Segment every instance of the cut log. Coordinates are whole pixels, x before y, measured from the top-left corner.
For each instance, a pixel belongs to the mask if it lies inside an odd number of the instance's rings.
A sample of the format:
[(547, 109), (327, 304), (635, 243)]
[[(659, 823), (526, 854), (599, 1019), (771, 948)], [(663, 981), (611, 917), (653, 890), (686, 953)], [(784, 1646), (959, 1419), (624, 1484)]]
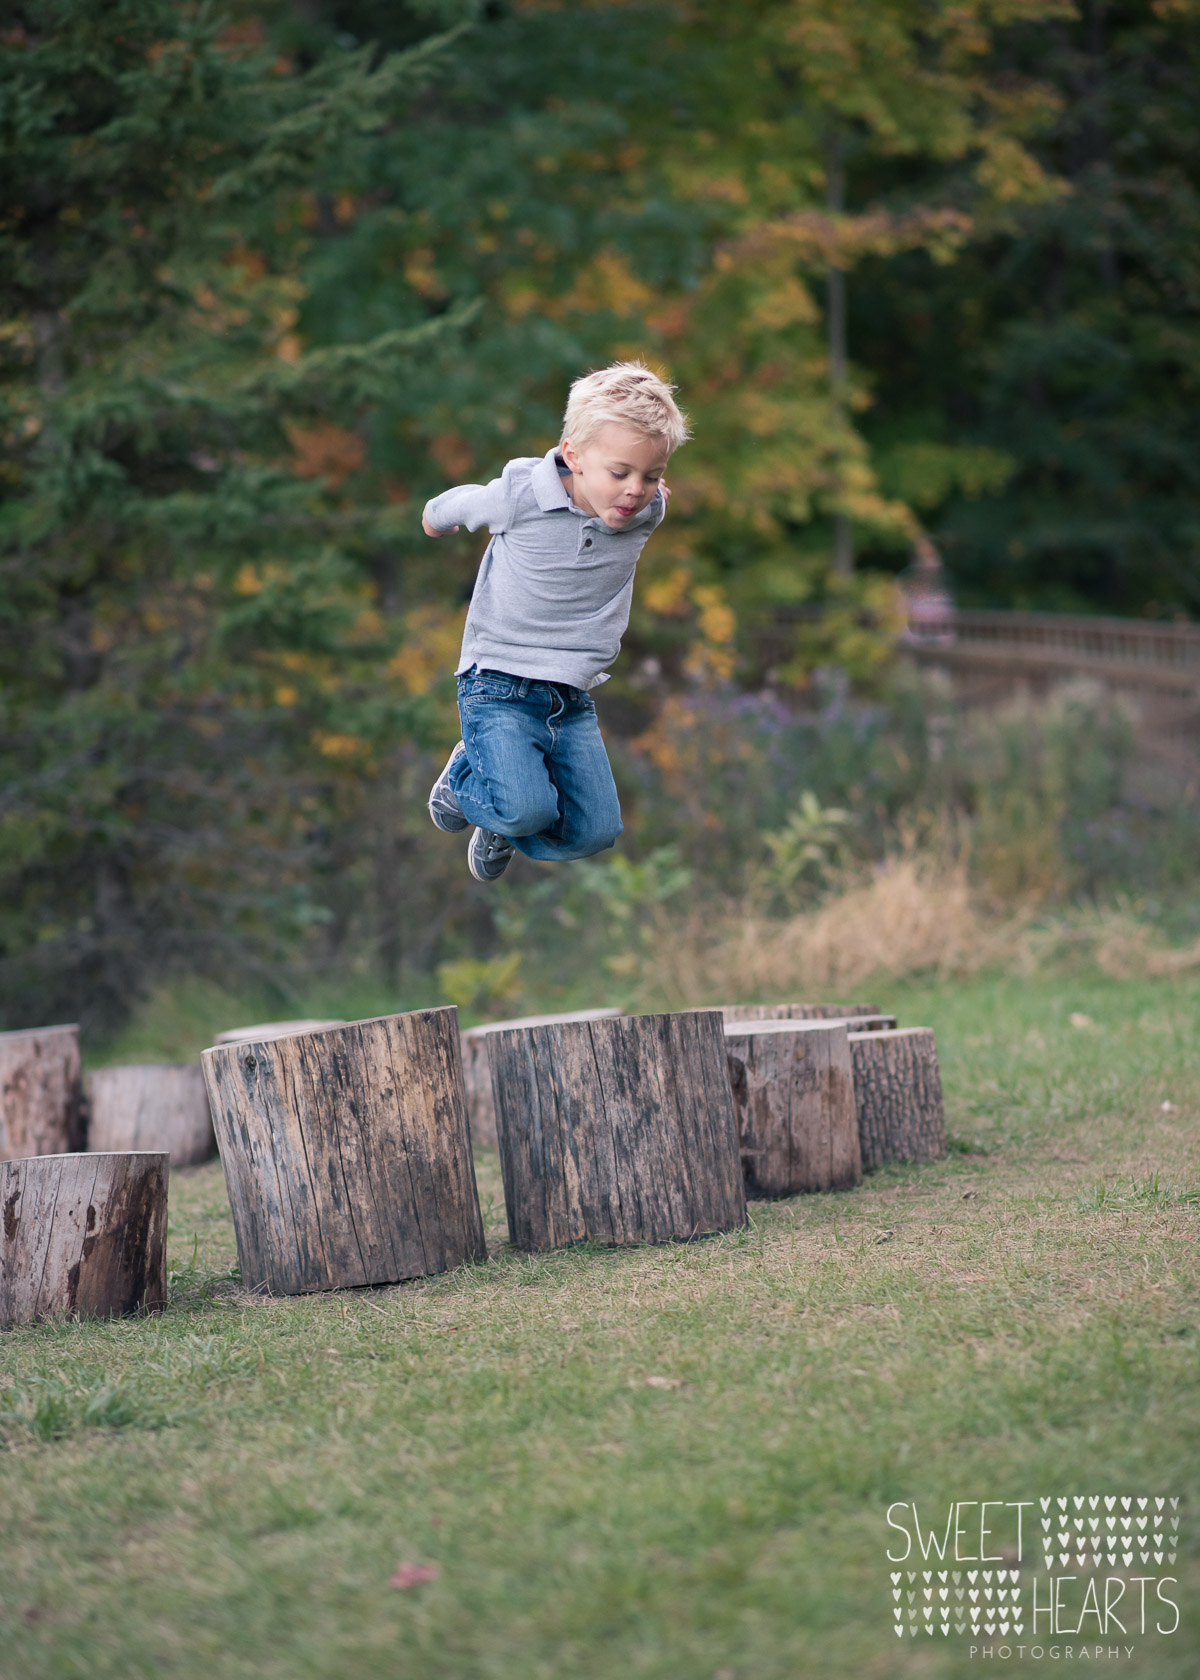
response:
[(725, 1060), (721, 1023), (715, 1012), (695, 1011), (509, 1029), (490, 1036), (489, 1052), (510, 1238), (519, 1249), (541, 1251), (589, 1238), (605, 1245), (682, 1240), (744, 1224), (745, 1204), (735, 1117)]
[(906, 1029), (849, 1034), (863, 1168), (869, 1172), (889, 1162), (931, 1161), (946, 1155), (943, 1097), (934, 1034), (927, 1028)]
[(486, 1254), (469, 1141), (456, 1012), (452, 1007), (377, 1018), (308, 1033), (214, 1047), (201, 1056), (233, 1215), (243, 1283), (285, 1294), (393, 1282), (446, 1270)]
[(757, 1021), (727, 1024), (725, 1031), (727, 1062), (738, 1120), (742, 1163), (748, 1196), (777, 1197), (809, 1192), (845, 1189), (862, 1182), (862, 1170), (848, 1034), (845, 1022)]
[(169, 1153), (174, 1168), (206, 1161), (217, 1151), (202, 1067), (198, 1062), (188, 1064), (116, 1066), (94, 1071), (87, 1078), (88, 1112), (88, 1146), (91, 1151), (163, 1151)]
[(617, 1008), (597, 1009), (521, 1018), (482, 1024), (461, 1033), (464, 1076), (472, 1142), (495, 1148), (499, 1146), (488, 1051), (488, 1039), (497, 1032), (534, 1026), (620, 1017), (624, 1012)]
[(78, 1025), (61, 1025), (0, 1034), (0, 1161), (65, 1153), (82, 1148), (82, 1093)]
[(879, 1011), (875, 1006), (857, 1005), (818, 1005), (799, 1003), (780, 1003), (776, 1004), (747, 1004), (721, 1007), (726, 1023), (771, 1020), (855, 1021), (863, 1030), (879, 1030), (896, 1027), (896, 1017)]
[(0, 1326), (31, 1322), (53, 1315), (105, 1316), (161, 1308), (166, 1302), (165, 1248), (167, 1221), (168, 1155), (159, 1152), (67, 1153), (0, 1164)]
[(260, 1023), (222, 1032), (215, 1037), (214, 1044), (219, 1045), (249, 1041), (262, 1042), (296, 1034), (320, 1031), (328, 1028), (348, 1024), (340, 1019), (304, 1019), (297, 1020)]

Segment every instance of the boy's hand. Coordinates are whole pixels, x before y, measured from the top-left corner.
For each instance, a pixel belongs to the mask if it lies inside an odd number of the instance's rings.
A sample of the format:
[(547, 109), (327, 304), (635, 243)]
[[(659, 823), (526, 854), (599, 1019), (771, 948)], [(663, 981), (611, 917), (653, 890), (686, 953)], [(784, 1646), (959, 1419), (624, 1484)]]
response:
[(459, 526), (450, 527), (448, 531), (436, 527), (430, 524), (427, 518), (423, 515), (422, 522), (423, 530), (428, 536), (436, 538), (446, 534), (451, 534), (455, 533), (459, 530)]

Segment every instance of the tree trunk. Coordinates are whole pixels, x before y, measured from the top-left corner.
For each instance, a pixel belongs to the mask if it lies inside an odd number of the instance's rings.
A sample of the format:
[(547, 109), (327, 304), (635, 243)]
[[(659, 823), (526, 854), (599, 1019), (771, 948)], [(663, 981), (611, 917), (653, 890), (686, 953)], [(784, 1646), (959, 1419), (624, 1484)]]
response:
[(339, 1019), (304, 1019), (298, 1020), (261, 1023), (225, 1031), (215, 1036), (214, 1045), (220, 1045), (249, 1041), (262, 1042), (301, 1033), (309, 1033), (347, 1024)]
[(114, 1066), (93, 1072), (87, 1077), (89, 1151), (166, 1151), (174, 1168), (207, 1161), (217, 1150), (202, 1068), (198, 1062), (179, 1065)]
[(79, 1028), (75, 1025), (63, 1025), (0, 1034), (0, 1161), (66, 1153), (82, 1147), (82, 1102)]
[(535, 1016), (485, 1024), (466, 1030), (461, 1035), (464, 1076), (472, 1143), (498, 1148), (498, 1135), (488, 1050), (489, 1037), (499, 1031), (557, 1023), (621, 1017), (623, 1011), (615, 1007), (551, 1015)]
[[(831, 395), (839, 429), (848, 423), (848, 375), (846, 277), (843, 269), (834, 262), (827, 270), (827, 322)], [(831, 125), (827, 143), (827, 205), (831, 214), (840, 216), (845, 208), (844, 137), (836, 119)], [(834, 515), (834, 573), (842, 577), (852, 576), (854, 569), (853, 536), (849, 519), (842, 511)], [(838, 459), (839, 491), (844, 487), (840, 481), (844, 468)]]
[(92, 1154), (68, 1153), (0, 1164), (0, 1326), (31, 1322), (56, 1313), (105, 1316), (161, 1308), (166, 1302), (165, 1248), (167, 1221), (168, 1156), (160, 1152)]
[(725, 1026), (727, 1062), (738, 1120), (742, 1162), (748, 1196), (772, 1197), (849, 1188), (863, 1180), (847, 1025), (763, 1021)]
[(868, 1173), (891, 1161), (931, 1161), (946, 1154), (943, 1099), (934, 1034), (924, 1027), (878, 1032), (850, 1033), (850, 1044), (863, 1167)]
[(856, 1023), (850, 1030), (879, 1030), (896, 1027), (896, 1018), (868, 1005), (819, 1005), (799, 1003), (780, 1003), (776, 1004), (748, 1004), (722, 1007), (722, 1013), (726, 1024), (750, 1021), (793, 1020), (829, 1021), (844, 1020)]
[(606, 1244), (685, 1240), (703, 1232), (729, 1229), (745, 1222), (745, 1205), (734, 1112), (725, 1060), (721, 1022), (714, 1011), (693, 1011), (511, 1029), (494, 1034), (488, 1044), (510, 1236), (515, 1247), (543, 1251), (588, 1238)]
[(288, 1294), (389, 1282), (440, 1272), (486, 1255), (469, 1141), (455, 1008), (442, 1008), (352, 1023), (320, 1031), (220, 1046), (204, 1051), (202, 1061), (233, 1214), (243, 1281), (248, 1286)]

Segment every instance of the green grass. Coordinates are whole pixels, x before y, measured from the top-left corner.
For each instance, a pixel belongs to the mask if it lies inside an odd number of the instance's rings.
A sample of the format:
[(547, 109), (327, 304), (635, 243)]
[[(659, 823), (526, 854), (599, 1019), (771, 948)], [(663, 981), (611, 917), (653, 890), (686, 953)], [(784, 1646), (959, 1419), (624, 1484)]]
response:
[[(1158, 1680), (1190, 1680), (1200, 1669), (1200, 1545), (1195, 1531), (1200, 1403), (1198, 984), (994, 980), (929, 989), (895, 985), (879, 1001), (938, 1030), (954, 1148), (943, 1164), (882, 1174), (852, 1193), (754, 1205), (748, 1230), (688, 1246), (521, 1257), (505, 1250), (496, 1158), (478, 1162), (493, 1257), (487, 1264), (401, 1288), (269, 1301), (242, 1292), (218, 1165), (181, 1171), (171, 1179), (172, 1305), (160, 1318), (16, 1329), (0, 1339), (0, 1671), (7, 1680), (49, 1676), (366, 1680), (791, 1680), (976, 1675), (968, 1640), (893, 1637), (885, 1508), (906, 1500), (944, 1521), (948, 1501), (1094, 1494), (1182, 1496), (1178, 1633), (1098, 1641), (1135, 1650), (1113, 1668)], [(388, 1584), (402, 1560), (438, 1566), (437, 1579), (404, 1591)], [(1030, 1659), (1034, 1672), (1091, 1674), (1096, 1661)], [(1086, 1642), (1038, 1637), (1046, 1651)]]

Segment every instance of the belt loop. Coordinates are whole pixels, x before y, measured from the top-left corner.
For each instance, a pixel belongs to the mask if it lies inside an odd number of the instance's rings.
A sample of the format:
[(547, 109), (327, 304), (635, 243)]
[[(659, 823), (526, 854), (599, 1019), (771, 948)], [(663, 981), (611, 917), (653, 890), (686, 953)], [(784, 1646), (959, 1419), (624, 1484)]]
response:
[(528, 695), (530, 683), (530, 679), (526, 678), (521, 678), (516, 695), (520, 699), (525, 699)]

